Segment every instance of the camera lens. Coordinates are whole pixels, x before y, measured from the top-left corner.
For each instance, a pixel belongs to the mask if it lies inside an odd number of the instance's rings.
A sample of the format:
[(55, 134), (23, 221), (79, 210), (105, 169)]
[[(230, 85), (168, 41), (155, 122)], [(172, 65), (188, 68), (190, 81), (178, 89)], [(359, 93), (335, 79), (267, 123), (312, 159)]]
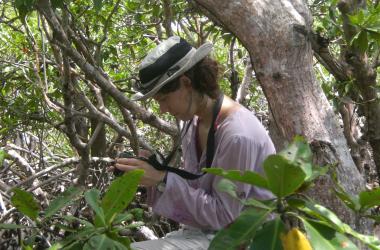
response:
[(118, 156), (118, 158), (132, 158), (134, 157), (133, 153), (132, 153), (128, 151), (125, 151), (121, 152)]

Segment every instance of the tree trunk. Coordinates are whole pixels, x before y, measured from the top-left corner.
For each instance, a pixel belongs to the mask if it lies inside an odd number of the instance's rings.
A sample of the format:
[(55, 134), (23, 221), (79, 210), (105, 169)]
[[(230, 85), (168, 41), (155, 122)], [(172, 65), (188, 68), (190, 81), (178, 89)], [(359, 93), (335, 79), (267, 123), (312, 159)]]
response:
[[(313, 70), (313, 53), (309, 37), (311, 26), (311, 16), (305, 3), (300, 0), (291, 1), (247, 0), (196, 0), (197, 3), (207, 11), (211, 18), (216, 19), (220, 22), (229, 30), (235, 34), (250, 53), (252, 64), (259, 82), (266, 96), (277, 127), (282, 137), (289, 141), (296, 135), (303, 135), (312, 146), (316, 162), (320, 164), (332, 164), (337, 163), (338, 178), (342, 186), (351, 194), (355, 194), (364, 189), (365, 183), (357, 169), (350, 155), (345, 138), (329, 103), (315, 77)], [(348, 210), (344, 206), (330, 190), (332, 185), (331, 180), (329, 178), (320, 180), (312, 191), (313, 198), (334, 211), (344, 220), (359, 231), (367, 231), (367, 227), (363, 225), (358, 225), (355, 215)]]

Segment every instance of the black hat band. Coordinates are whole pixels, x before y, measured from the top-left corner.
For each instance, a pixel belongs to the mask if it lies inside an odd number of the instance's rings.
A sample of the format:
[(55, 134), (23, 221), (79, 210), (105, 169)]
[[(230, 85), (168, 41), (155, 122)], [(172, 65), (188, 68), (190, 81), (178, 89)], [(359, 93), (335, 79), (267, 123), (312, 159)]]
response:
[[(141, 82), (139, 87), (148, 88), (147, 83), (164, 74), (175, 64), (183, 58), (193, 47), (185, 41), (182, 37), (179, 42), (170, 48), (153, 63), (139, 71), (139, 77)], [(152, 86), (152, 83), (148, 84)], [(173, 72), (170, 73), (173, 74)]]

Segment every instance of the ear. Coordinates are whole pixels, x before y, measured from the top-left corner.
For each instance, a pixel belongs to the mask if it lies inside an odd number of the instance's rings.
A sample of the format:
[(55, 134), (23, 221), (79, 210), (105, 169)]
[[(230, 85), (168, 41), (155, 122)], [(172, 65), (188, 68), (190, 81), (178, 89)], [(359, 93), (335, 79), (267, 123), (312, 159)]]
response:
[(186, 75), (182, 75), (180, 78), (180, 81), (186, 89), (192, 89), (192, 83), (190, 79), (190, 77), (189, 79)]

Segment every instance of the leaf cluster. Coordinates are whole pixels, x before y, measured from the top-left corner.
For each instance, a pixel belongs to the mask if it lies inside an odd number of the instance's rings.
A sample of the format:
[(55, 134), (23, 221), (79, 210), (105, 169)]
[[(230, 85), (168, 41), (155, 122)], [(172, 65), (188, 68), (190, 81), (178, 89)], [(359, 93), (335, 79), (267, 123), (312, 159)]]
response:
[[(91, 189), (84, 192), (84, 188), (74, 187), (70, 187), (58, 197), (54, 199), (44, 211), (41, 211), (40, 206), (34, 198), (32, 194), (23, 190), (17, 188), (13, 189), (12, 204), (15, 207), (22, 213), (30, 218), (34, 223), (34, 235), (30, 236), (23, 244), (27, 247), (32, 247), (35, 243), (33, 239), (39, 234), (39, 228), (49, 228), (54, 221), (59, 220), (64, 221), (55, 225), (65, 232), (65, 237), (61, 240), (52, 245), (51, 249), (130, 249), (130, 241), (128, 237), (121, 236), (119, 232), (126, 229), (138, 227), (142, 223), (132, 223), (135, 218), (136, 211), (124, 212), (124, 211), (135, 195), (140, 178), (143, 174), (143, 170), (136, 170), (125, 174), (112, 182), (108, 189), (102, 197), (100, 191), (96, 189)], [(53, 217), (63, 208), (70, 205), (75, 201), (83, 197), (92, 211), (92, 219), (82, 218), (69, 215), (61, 217)], [(14, 224), (0, 224), (0, 229), (15, 229), (26, 228), (30, 226)]]
[[(274, 195), (273, 199), (267, 200), (250, 199), (241, 201), (248, 208), (229, 226), (218, 233), (213, 240), (209, 249), (235, 249), (241, 246), (249, 246), (249, 249), (284, 249), (280, 239), (291, 229), (291, 220), (297, 220), (301, 222), (313, 249), (358, 249), (350, 237), (358, 239), (372, 249), (380, 249), (380, 241), (374, 237), (361, 234), (355, 231), (330, 210), (307, 197), (302, 192), (311, 187), (316, 178), (327, 173), (328, 167), (316, 166), (312, 164), (312, 153), (307, 143), (300, 137), (296, 137), (293, 143), (278, 154), (269, 156), (264, 162), (265, 177), (250, 171), (242, 173), (236, 170), (226, 171), (219, 168), (204, 169), (204, 171), (226, 178), (219, 185), (221, 190), (225, 191), (238, 199), (235, 190), (236, 186), (232, 181), (237, 181), (245, 183), (271, 191)], [(371, 208), (380, 205), (380, 189), (361, 192), (358, 196), (348, 195), (336, 182), (338, 197), (350, 208), (363, 216), (373, 218), (368, 212)]]

